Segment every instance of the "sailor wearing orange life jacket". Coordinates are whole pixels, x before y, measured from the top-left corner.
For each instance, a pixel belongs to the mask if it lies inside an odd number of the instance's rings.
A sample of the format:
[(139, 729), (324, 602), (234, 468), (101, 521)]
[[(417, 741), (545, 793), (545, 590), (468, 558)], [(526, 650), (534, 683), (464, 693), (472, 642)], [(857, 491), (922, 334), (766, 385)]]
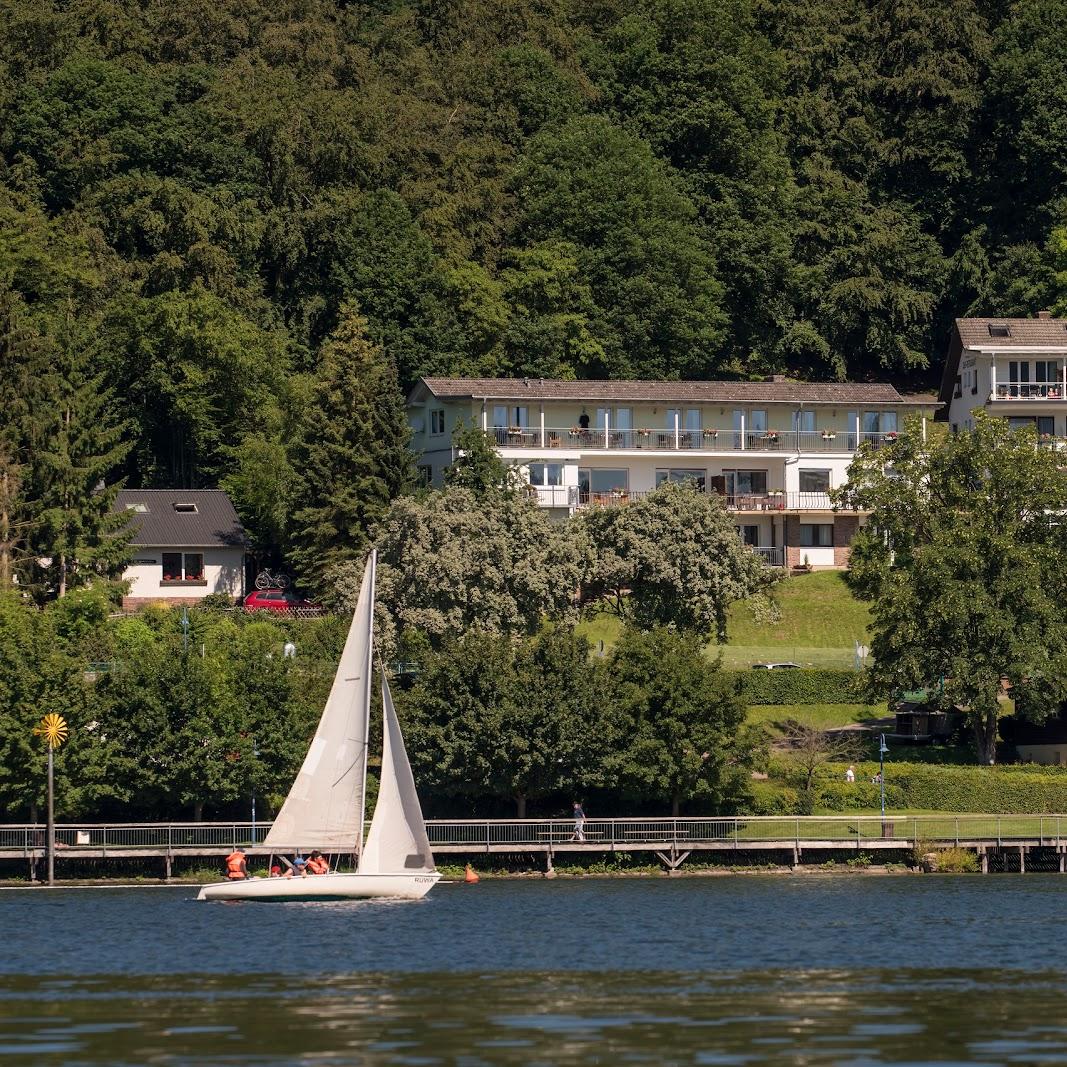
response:
[(247, 871), (244, 850), (240, 848), (236, 848), (226, 859), (227, 875), (228, 880), (242, 880), (247, 878)]
[(319, 850), (314, 850), (305, 865), (307, 872), (312, 875), (324, 875), (329, 873), (329, 865)]

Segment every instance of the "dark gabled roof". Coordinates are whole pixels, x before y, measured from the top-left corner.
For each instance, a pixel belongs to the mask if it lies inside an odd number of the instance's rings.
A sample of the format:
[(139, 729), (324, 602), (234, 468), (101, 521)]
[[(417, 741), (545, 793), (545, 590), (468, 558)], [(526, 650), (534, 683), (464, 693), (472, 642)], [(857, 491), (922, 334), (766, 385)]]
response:
[(956, 318), (944, 366), (939, 396), (946, 413), (953, 397), (955, 383), (963, 350), (989, 348), (1000, 350), (1015, 348), (1059, 348), (1067, 351), (1067, 319), (1054, 318), (1045, 311), (1033, 318), (985, 317)]
[[(220, 490), (151, 489), (147, 490), (124, 489), (118, 493), (115, 509), (129, 512), (133, 531), (132, 544), (138, 547), (245, 547), (246, 538), (239, 519), (227, 494)], [(175, 505), (196, 506), (193, 512), (176, 510)]]
[(892, 385), (881, 383), (816, 383), (795, 381), (776, 376), (772, 381), (618, 381), (596, 380), (575, 381), (542, 379), (423, 378), (411, 395), (424, 388), (438, 398), (468, 398), (482, 400), (533, 400), (590, 402), (670, 402), (833, 404), (887, 404), (891, 405), (930, 404), (931, 398), (905, 398)]

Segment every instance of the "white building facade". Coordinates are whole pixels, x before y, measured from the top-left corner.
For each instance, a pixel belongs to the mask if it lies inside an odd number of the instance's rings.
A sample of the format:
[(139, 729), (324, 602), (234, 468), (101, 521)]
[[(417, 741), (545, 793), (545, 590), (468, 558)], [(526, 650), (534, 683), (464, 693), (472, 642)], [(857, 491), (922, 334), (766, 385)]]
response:
[(954, 433), (973, 429), (975, 412), (979, 410), (1007, 419), (1014, 427), (1032, 427), (1044, 443), (1057, 444), (1067, 437), (1067, 320), (1053, 318), (1049, 312), (1042, 312), (1034, 319), (990, 318), (962, 318), (955, 321), (939, 397)]
[(777, 377), (761, 382), (560, 381), (536, 379), (422, 379), (409, 395), (408, 410), (423, 480), (438, 486), (453, 458), (452, 434), (465, 422), (489, 433), (503, 458), (517, 465), (541, 505), (563, 515), (584, 507), (620, 505), (650, 492), (665, 481), (684, 482), (700, 491), (719, 494), (734, 516), (740, 537), (774, 566), (844, 567), (861, 515), (834, 510), (829, 493), (845, 483), (848, 467), (860, 442), (883, 443), (901, 433), (908, 414), (931, 418), (937, 405), (932, 398), (906, 398), (887, 384), (802, 383)]

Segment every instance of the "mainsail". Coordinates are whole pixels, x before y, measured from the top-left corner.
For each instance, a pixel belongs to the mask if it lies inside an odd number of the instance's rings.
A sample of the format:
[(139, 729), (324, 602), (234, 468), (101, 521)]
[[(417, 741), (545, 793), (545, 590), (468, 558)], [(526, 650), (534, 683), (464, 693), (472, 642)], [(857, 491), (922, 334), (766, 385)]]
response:
[(375, 553), (368, 558), (357, 605), (331, 691), (316, 732), (298, 776), (263, 843), (281, 853), (311, 846), (327, 852), (357, 852), (362, 839), (362, 830), (370, 700), (372, 677), (371, 654), (374, 596)]
[(388, 684), (383, 673), (382, 680), (384, 735), (381, 779), (378, 796), (365, 847), (360, 859), (359, 872), (371, 874), (428, 872), (435, 868), (417, 793)]

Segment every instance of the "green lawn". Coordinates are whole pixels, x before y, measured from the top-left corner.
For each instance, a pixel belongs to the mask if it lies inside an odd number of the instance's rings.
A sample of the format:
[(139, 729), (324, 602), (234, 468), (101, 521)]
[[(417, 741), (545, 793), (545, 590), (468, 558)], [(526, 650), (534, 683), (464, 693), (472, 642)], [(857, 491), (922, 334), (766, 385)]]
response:
[[(711, 654), (721, 654), (726, 668), (745, 668), (756, 662), (787, 660), (806, 666), (851, 668), (854, 664), (854, 642), (867, 643), (868, 606), (852, 597), (841, 572), (818, 572), (788, 577), (778, 585), (775, 596), (780, 608), (781, 619), (772, 623), (762, 623), (753, 618), (752, 610), (744, 602), (732, 605), (728, 617), (728, 643), (721, 647), (713, 643), (708, 646)], [(605, 649), (611, 649), (621, 630), (619, 618), (607, 612), (601, 612), (584, 620), (578, 628), (598, 650), (602, 641)]]
[(790, 719), (823, 730), (884, 717), (888, 714), (886, 703), (872, 705), (864, 704), (765, 705), (750, 705), (748, 709), (748, 722), (766, 722), (774, 728)]

